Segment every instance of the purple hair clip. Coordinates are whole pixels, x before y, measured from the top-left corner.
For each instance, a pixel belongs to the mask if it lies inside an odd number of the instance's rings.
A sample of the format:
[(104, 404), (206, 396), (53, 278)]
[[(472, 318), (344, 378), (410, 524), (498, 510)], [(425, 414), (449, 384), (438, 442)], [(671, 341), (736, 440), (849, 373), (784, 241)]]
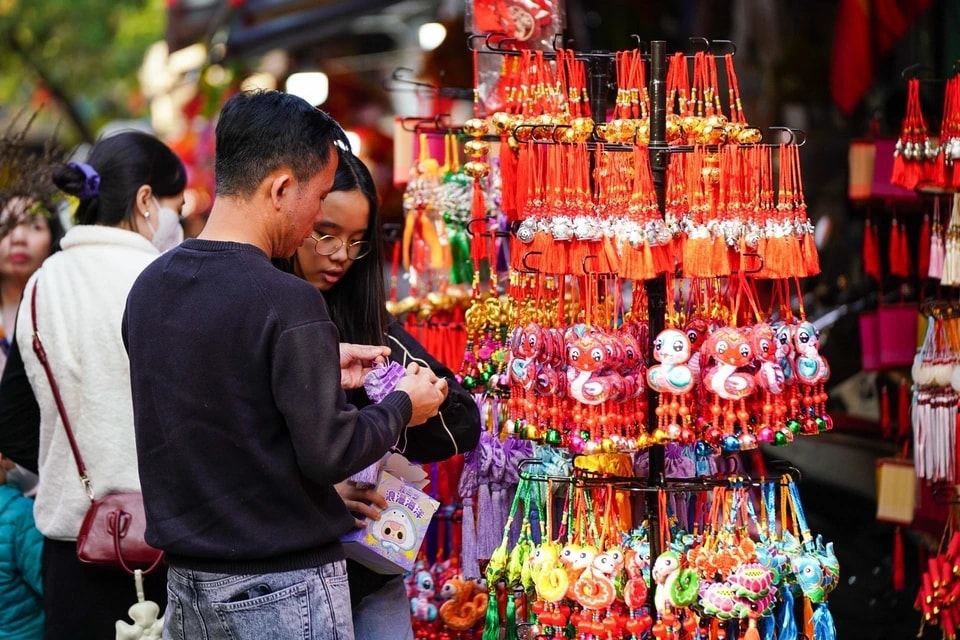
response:
[(99, 195), (100, 175), (91, 165), (80, 162), (69, 162), (68, 166), (79, 170), (84, 174), (85, 178), (83, 188), (76, 195), (81, 200), (87, 200)]

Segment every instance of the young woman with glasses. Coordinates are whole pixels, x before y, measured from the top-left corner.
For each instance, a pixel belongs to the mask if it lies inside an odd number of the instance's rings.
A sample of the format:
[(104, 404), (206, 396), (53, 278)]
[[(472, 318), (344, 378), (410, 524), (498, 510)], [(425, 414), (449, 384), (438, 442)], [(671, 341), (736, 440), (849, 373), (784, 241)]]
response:
[[(383, 262), (379, 236), (377, 192), (371, 174), (364, 164), (349, 151), (341, 150), (333, 188), (323, 203), (323, 221), (314, 227), (314, 233), (306, 239), (291, 260), (292, 271), (316, 286), (323, 294), (331, 317), (339, 329), (341, 342), (389, 346), (392, 358), (405, 366), (412, 361), (428, 366), (439, 376), (447, 379), (449, 392), (439, 414), (420, 427), (405, 431), (394, 449), (413, 461), (425, 463), (438, 461), (475, 448), (480, 434), (480, 421), (477, 407), (471, 396), (456, 380), (453, 373), (429, 354), (396, 320), (387, 314)], [(348, 572), (356, 640), (388, 638), (413, 639), (410, 608), (402, 576), (381, 575), (348, 560)], [(374, 490), (360, 490), (345, 481), (336, 487), (347, 506), (358, 517), (357, 526), (363, 526), (363, 518), (376, 518), (380, 508), (387, 507), (383, 497)], [(370, 402), (361, 388), (347, 395), (353, 405), (362, 406)]]

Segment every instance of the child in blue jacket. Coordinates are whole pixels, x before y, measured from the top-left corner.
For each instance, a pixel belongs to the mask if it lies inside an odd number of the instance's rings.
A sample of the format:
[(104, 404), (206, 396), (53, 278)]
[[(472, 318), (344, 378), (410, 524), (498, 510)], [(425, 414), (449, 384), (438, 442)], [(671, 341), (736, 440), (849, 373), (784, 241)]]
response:
[(35, 526), (33, 514), (33, 499), (24, 496), (14, 474), (7, 474), (16, 467), (13, 461), (0, 454), (0, 640), (41, 640), (44, 634), (44, 616), (42, 603), (41, 562), (43, 538)]

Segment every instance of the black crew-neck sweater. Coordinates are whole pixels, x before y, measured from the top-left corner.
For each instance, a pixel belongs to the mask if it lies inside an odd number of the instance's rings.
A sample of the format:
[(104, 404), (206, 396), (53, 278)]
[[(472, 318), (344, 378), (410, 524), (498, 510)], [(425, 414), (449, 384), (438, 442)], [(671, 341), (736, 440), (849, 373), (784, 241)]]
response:
[(344, 557), (338, 540), (355, 522), (332, 486), (380, 458), (396, 440), (413, 411), (406, 392), (393, 392), (380, 403), (359, 409), (347, 404), (340, 382), (338, 334), (319, 292), (311, 284), (276, 269), (264, 253), (250, 244), (192, 239), (155, 260), (136, 281), (128, 298), (122, 326), (130, 363), (139, 470), (147, 518), (146, 541), (165, 551), (171, 565), (228, 573), (251, 573), (301, 569)]

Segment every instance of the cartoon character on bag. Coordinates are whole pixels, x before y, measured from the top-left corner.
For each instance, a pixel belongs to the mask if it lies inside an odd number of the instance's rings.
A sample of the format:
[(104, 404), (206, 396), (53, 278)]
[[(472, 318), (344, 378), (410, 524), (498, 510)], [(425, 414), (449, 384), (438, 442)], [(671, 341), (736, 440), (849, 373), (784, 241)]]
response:
[(417, 531), (412, 515), (404, 508), (397, 506), (391, 506), (381, 512), (380, 519), (369, 524), (369, 532), (385, 549), (406, 555), (410, 554), (417, 546)]

